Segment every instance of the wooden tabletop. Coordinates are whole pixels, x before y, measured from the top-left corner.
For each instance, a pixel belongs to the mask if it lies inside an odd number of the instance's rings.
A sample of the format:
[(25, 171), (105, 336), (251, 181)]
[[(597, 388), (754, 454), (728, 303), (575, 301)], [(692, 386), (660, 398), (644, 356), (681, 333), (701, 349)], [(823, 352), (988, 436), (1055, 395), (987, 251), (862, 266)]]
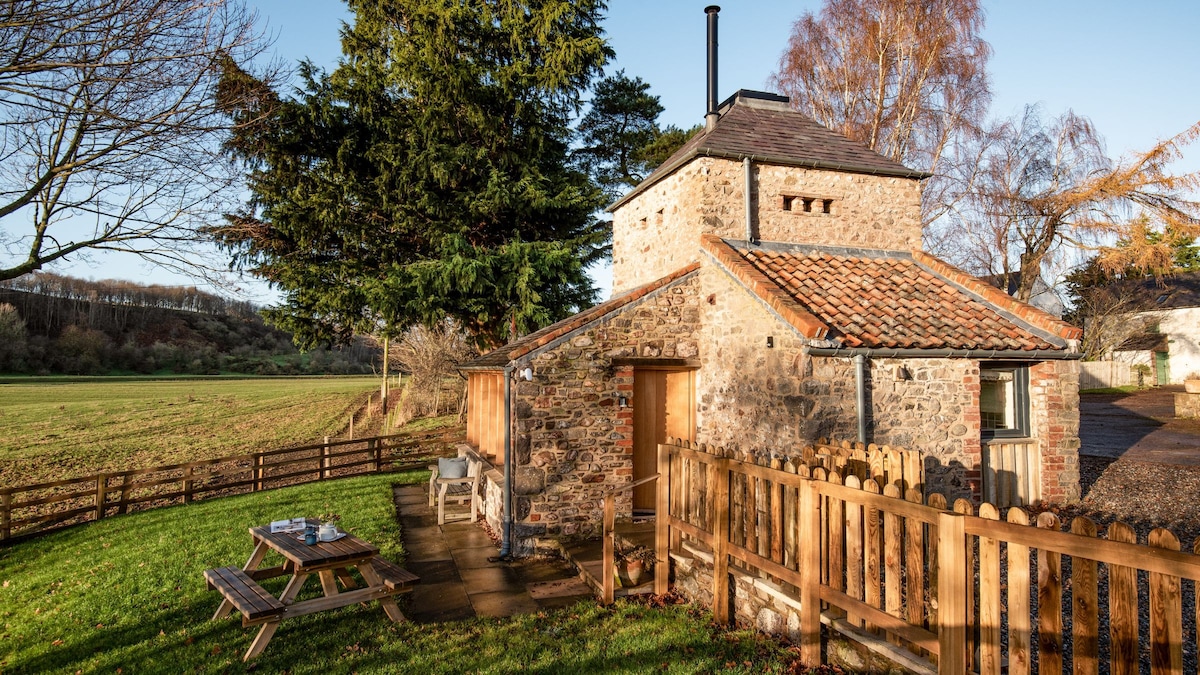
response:
[(379, 548), (350, 534), (332, 542), (319, 542), (314, 545), (306, 545), (303, 540), (303, 532), (298, 539), (295, 532), (284, 532), (272, 533), (268, 525), (250, 528), (250, 533), (255, 539), (263, 542), (292, 562), (301, 570), (333, 566), (371, 558), (379, 553)]

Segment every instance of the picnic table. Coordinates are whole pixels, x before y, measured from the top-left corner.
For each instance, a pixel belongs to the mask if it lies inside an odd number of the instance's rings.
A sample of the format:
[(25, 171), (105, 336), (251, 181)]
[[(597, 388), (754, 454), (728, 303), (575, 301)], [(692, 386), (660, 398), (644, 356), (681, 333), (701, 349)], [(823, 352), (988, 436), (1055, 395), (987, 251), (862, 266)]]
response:
[[(249, 529), (254, 545), (253, 553), (242, 568), (228, 567), (206, 570), (204, 574), (209, 588), (220, 592), (223, 599), (212, 620), (226, 618), (235, 608), (243, 615), (243, 626), (262, 625), (243, 660), (247, 661), (261, 653), (266, 647), (282, 620), (378, 599), (389, 619), (398, 622), (406, 620), (395, 602), (395, 595), (410, 591), (418, 577), (380, 556), (377, 547), (355, 536), (339, 531), (342, 537), (334, 541), (305, 545), (302, 532), (272, 532), (269, 525)], [(300, 590), (312, 574), (318, 575), (323, 593), (322, 597), (296, 602)], [(256, 582), (291, 574), (280, 597), (276, 598)], [(259, 569), (268, 552), (274, 550), (284, 557), (283, 565)], [(351, 567), (357, 569), (366, 585), (361, 588), (350, 572)]]

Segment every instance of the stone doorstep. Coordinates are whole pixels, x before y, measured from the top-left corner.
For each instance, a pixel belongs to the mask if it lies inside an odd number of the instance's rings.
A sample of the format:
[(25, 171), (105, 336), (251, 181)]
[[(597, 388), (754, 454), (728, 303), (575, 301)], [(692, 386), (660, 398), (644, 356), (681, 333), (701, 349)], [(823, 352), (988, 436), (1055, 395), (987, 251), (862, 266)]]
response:
[[(844, 620), (844, 613), (838, 610), (826, 610), (821, 612), (821, 621), (844, 637), (862, 646), (870, 652), (893, 662), (907, 670), (920, 675), (936, 675), (938, 669), (929, 662), (918, 658), (910, 652), (879, 637), (862, 631)], [(773, 603), (799, 613), (801, 606), (799, 599), (784, 592), (782, 586), (768, 580), (754, 577), (730, 565), (729, 572), (739, 582), (749, 585), (770, 598)], [(686, 541), (681, 544), (688, 554), (672, 553), (670, 557), (677, 564), (677, 572), (692, 572), (697, 561), (711, 568), (714, 563), (713, 555), (691, 543)]]
[[(538, 546), (550, 549), (574, 566), (578, 573), (578, 577), (589, 587), (594, 595), (599, 599), (603, 594), (603, 546), (601, 540), (589, 540), (566, 545), (554, 539), (538, 539)], [(614, 597), (651, 594), (654, 592), (654, 576), (649, 574), (646, 582), (632, 588), (618, 587), (614, 590)]]

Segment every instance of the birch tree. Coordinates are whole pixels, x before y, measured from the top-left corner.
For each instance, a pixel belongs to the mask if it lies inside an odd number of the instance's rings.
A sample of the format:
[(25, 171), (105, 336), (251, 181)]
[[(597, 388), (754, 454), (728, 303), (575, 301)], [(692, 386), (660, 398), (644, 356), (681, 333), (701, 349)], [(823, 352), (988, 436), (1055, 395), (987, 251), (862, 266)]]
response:
[(771, 82), (791, 99), (793, 107), (827, 127), (865, 145), (898, 162), (935, 174), (926, 186), (923, 219), (926, 225), (945, 213), (959, 195), (958, 182), (947, 180), (946, 150), (982, 125), (991, 97), (985, 68), (992, 49), (979, 35), (984, 25), (984, 12), (976, 0), (825, 0), (819, 14), (805, 13), (796, 22)]

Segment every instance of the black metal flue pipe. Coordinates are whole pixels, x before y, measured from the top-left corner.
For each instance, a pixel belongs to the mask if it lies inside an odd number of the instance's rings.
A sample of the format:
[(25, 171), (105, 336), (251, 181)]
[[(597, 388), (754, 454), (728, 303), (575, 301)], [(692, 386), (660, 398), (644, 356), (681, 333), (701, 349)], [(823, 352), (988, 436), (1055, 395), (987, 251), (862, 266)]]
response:
[(718, 81), (717, 77), (718, 63), (718, 14), (721, 7), (714, 5), (710, 5), (704, 9), (707, 16), (707, 106), (706, 115), (715, 115), (718, 107)]

